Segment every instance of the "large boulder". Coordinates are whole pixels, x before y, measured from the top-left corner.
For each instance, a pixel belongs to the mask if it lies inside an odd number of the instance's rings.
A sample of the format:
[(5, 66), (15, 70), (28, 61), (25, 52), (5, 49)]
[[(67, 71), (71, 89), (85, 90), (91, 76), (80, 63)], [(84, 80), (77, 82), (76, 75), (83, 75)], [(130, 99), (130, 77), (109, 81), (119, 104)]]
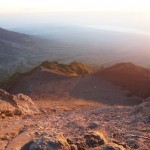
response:
[(22, 94), (18, 94), (14, 96), (14, 99), (17, 104), (18, 109), (24, 113), (27, 114), (25, 113), (30, 114), (34, 114), (38, 112), (39, 112), (37, 107), (34, 103), (31, 98), (26, 95)]
[(23, 146), (21, 150), (71, 150), (71, 149), (68, 143), (67, 142), (66, 137), (65, 139), (62, 135), (58, 134), (51, 135), (45, 134), (44, 134), (39, 137), (33, 140), (32, 140), (25, 145)]
[(97, 131), (91, 131), (87, 132), (84, 136), (84, 137), (86, 141), (87, 146), (88, 144), (88, 147), (95, 147), (103, 145), (107, 143), (107, 142), (103, 134)]
[(0, 90), (0, 117), (3, 118), (7, 117), (7, 116), (11, 117), (15, 115), (21, 115), (30, 114), (34, 114), (39, 113), (39, 111), (37, 107), (34, 103), (31, 98), (25, 95), (21, 94), (16, 95), (12, 95), (5, 91), (1, 89)]

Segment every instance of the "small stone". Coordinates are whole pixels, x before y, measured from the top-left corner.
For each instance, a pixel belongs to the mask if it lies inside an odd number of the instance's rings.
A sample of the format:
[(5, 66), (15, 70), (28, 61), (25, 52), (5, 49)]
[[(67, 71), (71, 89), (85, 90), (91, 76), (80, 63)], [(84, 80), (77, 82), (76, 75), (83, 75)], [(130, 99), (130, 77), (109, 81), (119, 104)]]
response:
[(84, 137), (86, 141), (86, 144), (90, 147), (96, 147), (102, 145), (106, 143), (106, 139), (104, 138), (103, 134), (95, 131), (90, 131), (92, 132), (87, 133)]
[(78, 150), (78, 149), (77, 145), (73, 144), (70, 145), (71, 150)]
[(5, 114), (2, 114), (1, 117), (2, 118), (4, 119), (6, 117)]
[(127, 141), (127, 145), (132, 148), (137, 149), (139, 148), (138, 144), (134, 139), (130, 139)]
[(93, 129), (95, 129), (99, 127), (99, 124), (95, 123), (93, 123), (89, 125), (88, 128)]
[(8, 110), (5, 111), (5, 116), (12, 117), (13, 117), (14, 114), (12, 114), (14, 113)]
[(18, 115), (19, 116), (23, 115), (23, 112), (21, 110), (17, 109), (15, 109), (14, 114), (14, 115)]

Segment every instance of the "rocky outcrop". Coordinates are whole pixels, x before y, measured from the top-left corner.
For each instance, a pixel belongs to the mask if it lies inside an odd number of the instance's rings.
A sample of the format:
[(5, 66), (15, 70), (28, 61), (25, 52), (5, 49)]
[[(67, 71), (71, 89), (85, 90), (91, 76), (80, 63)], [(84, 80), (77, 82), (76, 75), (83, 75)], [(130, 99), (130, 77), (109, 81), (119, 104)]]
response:
[(69, 144), (68, 144), (66, 139), (61, 135), (60, 134), (48, 135), (45, 133), (38, 135), (38, 137), (37, 138), (32, 140), (26, 144), (20, 149), (23, 150), (33, 150), (37, 149), (44, 150), (70, 150), (70, 148)]
[(14, 117), (12, 116), (17, 115), (34, 114), (39, 113), (39, 111), (37, 107), (31, 99), (31, 98), (27, 96), (22, 94), (12, 95), (5, 91), (1, 89), (0, 90), (0, 117), (3, 118), (8, 117), (6, 116), (10, 117)]
[(88, 146), (89, 147), (97, 147), (103, 145), (107, 143), (107, 141), (103, 134), (99, 132), (93, 131), (86, 133), (84, 137), (86, 141), (86, 143)]
[(73, 62), (69, 64), (61, 64), (57, 62), (50, 62), (46, 61), (44, 62), (39, 66), (44, 67), (48, 69), (53, 70), (54, 70), (59, 73), (63, 73), (67, 75), (74, 76), (89, 74), (94, 72), (94, 69), (87, 65), (83, 64), (79, 62)]
[(63, 135), (59, 134), (53, 134), (43, 133), (39, 134), (38, 132), (35, 132), (35, 136), (36, 135), (34, 139), (30, 141), (21, 148), (21, 150), (33, 150), (37, 149), (44, 150), (87, 150), (91, 149), (96, 150), (124, 150), (126, 149), (122, 146), (118, 145), (114, 143), (108, 143), (108, 142), (102, 133), (98, 131), (90, 131), (83, 133), (84, 134), (80, 137), (77, 137), (73, 139), (65, 138)]

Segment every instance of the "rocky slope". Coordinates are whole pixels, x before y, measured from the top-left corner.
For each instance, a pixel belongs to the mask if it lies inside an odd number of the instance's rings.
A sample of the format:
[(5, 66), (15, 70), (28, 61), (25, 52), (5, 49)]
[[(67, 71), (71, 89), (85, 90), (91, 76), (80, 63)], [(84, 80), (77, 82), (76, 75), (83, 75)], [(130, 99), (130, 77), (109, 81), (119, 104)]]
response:
[[(63, 65), (56, 62), (52, 63), (48, 62), (44, 62), (40, 66), (25, 74), (18, 74), (14, 81), (10, 91), (18, 95), (13, 95), (8, 93), (3, 90), (0, 90), (0, 135), (0, 149), (5, 150), (36, 150), (105, 150), (149, 150), (150, 146), (149, 142), (150, 136), (150, 98), (144, 98), (128, 95), (133, 91), (124, 90), (113, 81), (109, 81), (109, 78), (104, 78), (103, 73), (107, 72), (107, 68), (97, 73), (87, 74), (85, 73), (91, 73), (91, 69), (82, 65), (82, 64), (76, 62), (69, 65)], [(130, 64), (124, 64), (128, 67), (124, 69), (118, 64), (107, 74), (115, 72), (117, 74), (125, 74), (124, 78), (130, 79), (131, 76), (140, 77), (140, 76), (144, 77), (149, 71), (145, 69), (135, 70), (136, 66), (133, 67), (127, 75), (126, 73)], [(136, 78), (133, 83), (138, 86)], [(20, 92), (29, 95), (18, 94)]]
[(130, 96), (131, 91), (127, 89), (122, 90), (122, 88), (121, 87), (103, 79), (102, 77), (96, 75), (91, 68), (87, 66), (80, 63), (75, 62), (68, 65), (60, 64), (56, 62), (45, 62), (41, 64), (41, 65), (34, 69), (29, 72), (23, 74), (17, 73), (11, 77), (8, 81), (7, 88), (8, 89), (13, 93), (23, 93), (28, 95), (32, 97), (55, 97), (56, 95), (62, 97), (68, 95), (69, 95), (75, 98), (81, 98), (87, 100), (92, 100), (111, 105), (134, 105), (138, 104), (142, 102), (142, 98), (134, 95), (134, 94)]
[(50, 40), (48, 41), (44, 39), (43, 41), (41, 38), (40, 38), (33, 36), (19, 33), (0, 28), (0, 74), (0, 82), (5, 80), (9, 78), (13, 74), (17, 71), (22, 72), (26, 72), (30, 70), (38, 65), (45, 60), (48, 60), (53, 58), (54, 56), (54, 50), (53, 52), (49, 49), (53, 49), (52, 47), (53, 43), (55, 45), (56, 44), (55, 42), (51, 43), (52, 41)]
[[(90, 74), (94, 72), (94, 69), (87, 65), (83, 64), (79, 62), (73, 62), (69, 64), (61, 64), (57, 62), (50, 62), (46, 61), (29, 71), (24, 73), (17, 72), (11, 76), (8, 80), (6, 80), (0, 84), (1, 87), (6, 89), (8, 90), (10, 89), (19, 82), (23, 82), (24, 79), (30, 80), (30, 78), (35, 78), (38, 76), (39, 76), (38, 78), (40, 78), (46, 81), (46, 78), (48, 83), (51, 79), (59, 80), (65, 78), (65, 79), (78, 76), (83, 76), (87, 74)], [(36, 83), (41, 81), (39, 79), (38, 80), (37, 78)]]
[(133, 64), (129, 62), (125, 62), (127, 63), (120, 63), (113, 66), (105, 69), (101, 71), (98, 72), (97, 75), (102, 77), (107, 80), (111, 81), (116, 84), (121, 86), (124, 88), (129, 90), (134, 94), (141, 97), (146, 98), (150, 96), (150, 70)]
[(61, 64), (57, 62), (44, 62), (39, 66), (41, 66), (54, 71), (57, 73), (63, 73), (70, 76), (77, 76), (89, 74), (94, 72), (94, 69), (91, 67), (87, 65), (83, 64), (80, 62), (73, 62), (69, 64)]
[(103, 105), (95, 102), (90, 102), (84, 101), (80, 99), (74, 99), (70, 97), (66, 97), (66, 99), (59, 98), (53, 99), (42, 99), (39, 101), (35, 101), (36, 105), (38, 106), (41, 113), (34, 115), (28, 115), (17, 117), (18, 116), (13, 116), (2, 118), (0, 118), (0, 149), (13, 150), (13, 149), (32, 150), (38, 149), (45, 150), (111, 150), (135, 150), (133, 149), (142, 150), (149, 150), (150, 147), (149, 142), (150, 135), (149, 131), (150, 127), (149, 125), (150, 121), (150, 101), (145, 102), (139, 105), (132, 107), (117, 106), (115, 107)]
[[(33, 55), (38, 54), (40, 53), (38, 49), (36, 48), (34, 46), (35, 46), (38, 40), (28, 35), (23, 34), (10, 31), (0, 28), (0, 66), (0, 81), (2, 81), (5, 79), (6, 79), (16, 71), (20, 70), (24, 70), (26, 67), (25, 63), (32, 57), (33, 59)], [(34, 47), (34, 49), (32, 48)], [(29, 64), (28, 66), (30, 66)]]
[(25, 34), (23, 34), (11, 31), (5, 30), (7, 29), (0, 28), (0, 40), (11, 41), (12, 42), (25, 44), (31, 42), (30, 39), (31, 41), (31, 37)]

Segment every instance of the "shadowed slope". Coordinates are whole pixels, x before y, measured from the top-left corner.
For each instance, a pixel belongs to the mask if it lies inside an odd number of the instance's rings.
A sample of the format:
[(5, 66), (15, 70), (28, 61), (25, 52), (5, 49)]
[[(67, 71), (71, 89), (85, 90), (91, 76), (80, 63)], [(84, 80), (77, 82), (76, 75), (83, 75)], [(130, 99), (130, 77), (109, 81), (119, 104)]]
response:
[[(38, 92), (45, 90), (45, 91), (51, 88), (51, 84), (55, 82), (60, 82), (60, 80), (64, 80), (73, 78), (77, 77), (86, 75), (84, 74), (89, 74), (93, 72), (93, 69), (90, 67), (85, 65), (78, 62), (74, 62), (68, 65), (66, 64), (60, 64), (57, 62), (46, 62), (48, 61), (42, 63), (42, 64), (30, 71), (25, 73), (17, 73), (12, 76), (9, 80), (4, 83), (5, 88), (12, 91), (16, 93), (21, 92), (28, 94), (32, 92), (37, 90)], [(58, 86), (61, 83), (57, 83)], [(61, 88), (64, 89), (64, 87)]]
[(40, 42), (40, 40), (42, 45), (42, 40), (36, 38), (31, 36), (19, 33), (6, 30), (2, 28), (0, 28), (0, 82), (1, 82), (7, 79), (13, 74), (17, 71), (25, 71), (35, 66), (34, 64), (30, 63), (30, 59), (32, 61), (34, 61), (34, 56), (39, 57), (40, 54), (41, 56), (41, 49), (43, 48), (39, 48)]
[(133, 95), (129, 97), (128, 94), (131, 92), (128, 90), (124, 90), (119, 86), (116, 85), (109, 81), (107, 81), (101, 77), (99, 76), (95, 76), (94, 74), (92, 75), (87, 76), (79, 81), (70, 93), (71, 96), (88, 100), (96, 101), (104, 104), (111, 105), (134, 105), (138, 104), (142, 102), (142, 99), (134, 95)]
[(23, 34), (11, 31), (5, 30), (7, 29), (0, 28), (0, 40), (5, 40), (6, 41), (13, 42), (21, 44), (25, 44), (26, 43), (31, 42), (31, 37), (25, 34)]
[[(130, 95), (130, 89), (125, 88), (125, 90), (123, 90), (120, 86), (106, 80), (100, 73), (104, 71), (104, 70), (95, 74), (91, 74), (84, 76), (84, 74), (91, 73), (92, 69), (87, 66), (80, 63), (75, 62), (68, 65), (60, 64), (56, 62), (45, 62), (40, 65), (40, 66), (29, 72), (25, 74), (22, 74), (16, 78), (14, 84), (12, 84), (11, 88), (11, 92), (16, 93), (23, 92), (21, 93), (27, 94), (31, 96), (42, 97), (46, 97), (44, 98), (56, 96), (61, 97), (66, 97), (66, 95), (79, 99), (91, 100), (92, 101), (97, 101), (104, 104), (115, 105), (134, 105), (138, 104), (142, 102), (142, 98), (139, 97), (134, 95)], [(132, 83), (135, 84), (136, 86), (136, 83)], [(140, 74), (143, 75), (143, 73)]]
[(116, 84), (119, 85), (124, 88), (129, 90), (134, 94), (141, 97), (146, 98), (150, 96), (150, 70), (144, 68), (139, 66), (133, 65), (135, 64), (130, 63), (126, 62), (128, 63), (123, 63), (117, 64), (111, 67), (105, 69), (95, 74), (98, 75), (96, 76), (102, 77), (107, 80), (111, 81)]

